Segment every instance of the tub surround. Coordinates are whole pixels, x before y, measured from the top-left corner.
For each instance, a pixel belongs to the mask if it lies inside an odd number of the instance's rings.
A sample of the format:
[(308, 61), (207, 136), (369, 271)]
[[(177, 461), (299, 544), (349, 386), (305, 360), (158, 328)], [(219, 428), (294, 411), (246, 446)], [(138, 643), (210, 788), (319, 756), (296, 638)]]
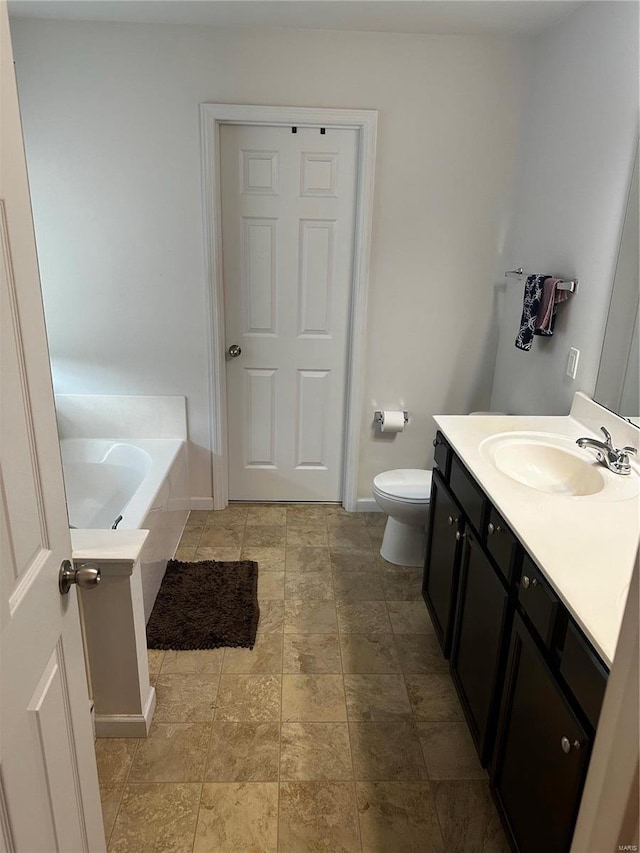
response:
[(116, 436), (120, 439), (132, 439), (145, 437), (187, 439), (186, 398), (181, 396), (152, 396), (73, 394), (56, 394), (55, 399), (59, 438), (108, 438)]
[[(615, 446), (639, 445), (640, 433), (632, 425), (592, 401), (584, 394), (576, 393), (569, 416), (435, 416), (434, 420), (464, 463), (523, 544), (607, 665), (611, 666), (614, 656), (628, 589), (640, 538), (640, 497), (609, 501), (598, 494), (576, 497), (547, 494), (519, 483), (502, 473), (481, 454), (480, 445), (483, 440), (498, 433), (529, 431), (554, 433), (574, 440), (587, 434), (601, 439), (600, 426), (605, 426), (611, 432)], [(632, 457), (632, 478), (640, 476), (638, 461)], [(603, 473), (614, 477), (620, 477), (602, 468)], [(585, 459), (590, 459), (590, 452), (585, 450)]]
[(75, 563), (86, 561), (99, 561), (101, 566), (106, 567), (108, 575), (117, 574), (131, 574), (132, 565), (138, 560), (149, 534), (148, 530), (141, 529), (127, 530), (71, 529), (72, 557)]
[(87, 561), (98, 563), (101, 571), (101, 583), (91, 590), (78, 590), (90, 692), (94, 703), (96, 737), (146, 737), (155, 709), (155, 689), (150, 685), (146, 644), (142, 583), (141, 557), (150, 532), (143, 530), (75, 530), (71, 532), (74, 565), (78, 566)]

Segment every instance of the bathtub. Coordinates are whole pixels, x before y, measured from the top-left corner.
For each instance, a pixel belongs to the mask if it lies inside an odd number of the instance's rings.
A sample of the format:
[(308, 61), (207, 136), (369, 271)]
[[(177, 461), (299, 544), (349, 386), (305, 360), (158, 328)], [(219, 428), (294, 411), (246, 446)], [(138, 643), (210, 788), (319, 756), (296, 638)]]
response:
[(124, 441), (92, 438), (67, 438), (60, 441), (70, 526), (83, 529), (110, 529), (121, 515), (117, 525), (118, 530), (144, 529), (150, 531), (140, 559), (145, 623), (149, 617), (165, 572), (167, 560), (173, 557), (189, 513), (189, 496), (186, 443), (180, 439), (128, 439)]

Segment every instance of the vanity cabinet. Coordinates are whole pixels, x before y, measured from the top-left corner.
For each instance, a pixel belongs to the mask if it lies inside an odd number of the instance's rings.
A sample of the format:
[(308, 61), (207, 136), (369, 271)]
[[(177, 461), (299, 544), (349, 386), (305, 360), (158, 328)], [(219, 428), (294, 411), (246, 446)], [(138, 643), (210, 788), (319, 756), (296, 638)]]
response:
[(454, 606), (457, 594), (459, 571), (465, 523), (463, 515), (457, 503), (446, 486), (438, 470), (434, 469), (432, 480), (427, 561), (430, 570), (423, 575), (423, 595), (431, 616), (435, 631), (446, 659), (450, 655), (453, 627)]
[[(439, 432), (436, 438), (427, 552), (423, 582), (423, 594), (445, 657), (450, 659), (451, 674), (458, 693), (483, 767), (490, 758), (510, 625), (514, 608), (510, 590), (521, 549), (502, 519), (492, 511), (483, 492)], [(492, 549), (486, 547), (484, 539), (491, 539)], [(491, 530), (491, 534), (483, 537), (481, 531)]]
[(513, 850), (519, 853), (568, 853), (607, 679), (607, 670), (547, 579), (440, 431), (435, 446), (428, 542), (423, 581), (423, 595), (445, 656), (482, 764), (489, 769), (491, 790)]
[(591, 738), (579, 720), (558, 680), (520, 617), (516, 616), (512, 634), (510, 654), (491, 777), (491, 785), (495, 800), (518, 851), (522, 853), (566, 853), (569, 849), (591, 750)]
[(451, 662), (451, 674), (461, 699), (470, 729), (483, 766), (487, 764), (492, 744), (506, 647), (513, 609), (509, 607), (509, 592), (470, 528), (465, 535)]

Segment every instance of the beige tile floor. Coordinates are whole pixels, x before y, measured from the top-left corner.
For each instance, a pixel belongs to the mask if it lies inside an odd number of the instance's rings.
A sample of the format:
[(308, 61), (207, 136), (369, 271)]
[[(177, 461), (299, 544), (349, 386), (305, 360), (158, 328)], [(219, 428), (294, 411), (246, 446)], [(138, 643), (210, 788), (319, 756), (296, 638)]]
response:
[(149, 652), (150, 672), (157, 691), (157, 708), (148, 739), (99, 739), (96, 744), (108, 851), (202, 851), (237, 853), (505, 853), (508, 849), (451, 682), (421, 596), (421, 570), (392, 566), (378, 555), (385, 517), (379, 514), (348, 514), (336, 506), (242, 504), (217, 512), (192, 512), (176, 555), (177, 559), (253, 559), (259, 563), (260, 624), (255, 648), (186, 652)]

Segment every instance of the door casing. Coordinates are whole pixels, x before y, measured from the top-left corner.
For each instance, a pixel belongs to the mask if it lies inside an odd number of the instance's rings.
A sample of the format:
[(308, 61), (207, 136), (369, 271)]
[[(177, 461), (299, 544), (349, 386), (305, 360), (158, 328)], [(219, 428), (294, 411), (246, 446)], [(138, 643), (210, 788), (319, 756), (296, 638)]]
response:
[(213, 509), (222, 509), (228, 505), (228, 468), (226, 387), (220, 184), (220, 125), (227, 124), (344, 128), (355, 129), (359, 135), (351, 309), (349, 329), (347, 391), (342, 504), (347, 511), (355, 511), (357, 502), (357, 480), (362, 406), (364, 389), (367, 305), (372, 224), (377, 120), (377, 111), (203, 103), (201, 109), (203, 192), (208, 308), (208, 336), (210, 403), (210, 435), (212, 456)]

